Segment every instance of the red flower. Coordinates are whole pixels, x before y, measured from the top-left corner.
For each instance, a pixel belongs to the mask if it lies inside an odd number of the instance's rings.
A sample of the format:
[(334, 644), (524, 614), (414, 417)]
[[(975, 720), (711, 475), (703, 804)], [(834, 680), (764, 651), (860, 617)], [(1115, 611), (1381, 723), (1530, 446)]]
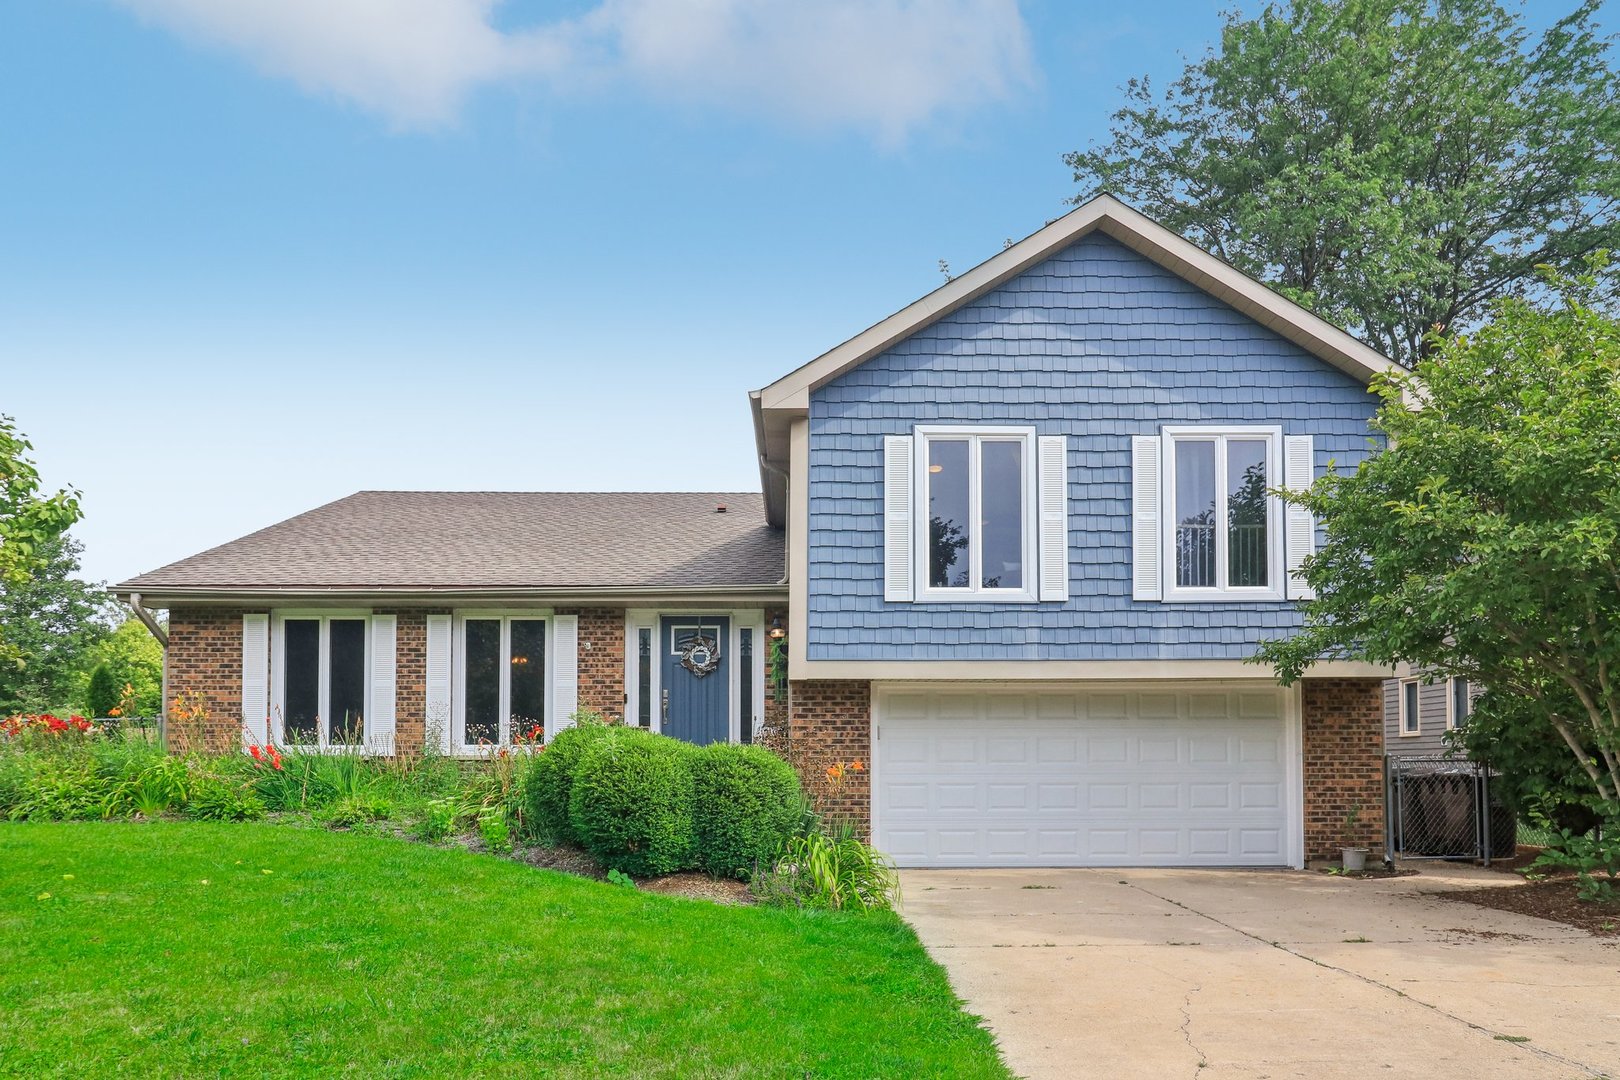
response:
[(249, 744), (248, 751), (251, 757), (256, 761), (262, 760), (260, 746), (253, 744)]

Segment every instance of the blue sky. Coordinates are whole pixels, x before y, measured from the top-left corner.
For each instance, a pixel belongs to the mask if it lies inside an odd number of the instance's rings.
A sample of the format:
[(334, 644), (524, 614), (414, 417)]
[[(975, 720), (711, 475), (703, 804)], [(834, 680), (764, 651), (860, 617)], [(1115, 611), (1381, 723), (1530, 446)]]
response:
[[(470, 0), (57, 0), (8, 6), (0, 31), (0, 405), (33, 439), (46, 481), (83, 489), (86, 576), (118, 581), (362, 488), (755, 490), (758, 483), (745, 395), (940, 284), (939, 259), (961, 271), (1062, 213), (1074, 186), (1060, 155), (1101, 137), (1127, 77), (1167, 79), (1217, 35), (1220, 3), (1105, 5), (1039, 0), (822, 0), (594, 0), (570, 3)], [(1536, 26), (1567, 6), (1529, 5)]]

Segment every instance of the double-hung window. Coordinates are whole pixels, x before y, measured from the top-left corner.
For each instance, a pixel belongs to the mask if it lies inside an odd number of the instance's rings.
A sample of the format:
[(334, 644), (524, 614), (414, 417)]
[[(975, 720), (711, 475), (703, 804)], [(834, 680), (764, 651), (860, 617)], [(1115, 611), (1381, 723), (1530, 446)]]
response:
[(1033, 600), (1036, 549), (1034, 431), (1030, 428), (969, 427), (918, 427), (916, 460), (919, 513), (915, 514), (917, 575), (920, 598), (936, 600)]
[(1283, 597), (1282, 507), (1272, 490), (1280, 486), (1281, 431), (1273, 428), (1213, 428), (1181, 427), (1164, 429), (1165, 550), (1170, 560), (1165, 580), (1167, 600), (1224, 599), (1278, 600)]
[(1455, 729), (1465, 727), (1472, 710), (1471, 689), (1469, 679), (1461, 677), (1453, 677), (1449, 683), (1449, 705), (1447, 719), (1447, 729)]
[(364, 746), (367, 734), (369, 649), (367, 616), (323, 614), (279, 616), (273, 655), (273, 700), (274, 736), (281, 745), (320, 749)]
[(453, 752), (475, 751), (481, 747), (509, 746), (514, 739), (535, 741), (544, 732), (547, 707), (547, 619), (542, 615), (467, 614), (458, 620), (459, 647), (450, 742)]
[(1400, 688), (1400, 735), (1405, 736), (1414, 736), (1420, 734), (1420, 684), (1416, 679), (1401, 681)]

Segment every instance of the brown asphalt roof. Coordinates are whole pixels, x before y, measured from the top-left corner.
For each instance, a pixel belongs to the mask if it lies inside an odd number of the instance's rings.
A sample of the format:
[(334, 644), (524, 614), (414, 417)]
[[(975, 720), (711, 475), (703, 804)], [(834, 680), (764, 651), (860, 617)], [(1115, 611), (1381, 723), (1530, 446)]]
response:
[(643, 493), (363, 491), (116, 585), (116, 592), (200, 589), (410, 589), (642, 588), (757, 586), (779, 584), (785, 572), (783, 532), (766, 525), (760, 493)]

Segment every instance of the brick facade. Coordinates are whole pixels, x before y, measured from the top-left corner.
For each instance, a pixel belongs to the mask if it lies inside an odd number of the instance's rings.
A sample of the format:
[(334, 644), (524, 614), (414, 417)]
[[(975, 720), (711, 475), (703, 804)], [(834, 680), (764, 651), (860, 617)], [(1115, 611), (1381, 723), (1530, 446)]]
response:
[[(1306, 859), (1338, 859), (1343, 846), (1370, 848), (1376, 858), (1383, 853), (1385, 842), (1383, 755), (1383, 681), (1378, 679), (1306, 679), (1303, 684), (1303, 766)], [(1346, 818), (1355, 806), (1361, 807), (1355, 828), (1347, 828)]]
[[(428, 743), (426, 709), (426, 617), (430, 614), (445, 614), (447, 610), (404, 609), (400, 610), (378, 609), (377, 614), (396, 614), (396, 720), (395, 749), (397, 754), (412, 755), (423, 753)], [(448, 718), (434, 720), (435, 724), (448, 722)], [(436, 726), (433, 735), (436, 741), (440, 735)]]
[(762, 645), (764, 650), (763, 657), (765, 697), (764, 710), (757, 742), (785, 757), (789, 756), (787, 743), (788, 693), (785, 676), (779, 688), (771, 665), (771, 651), (774, 644), (769, 636), (772, 625), (778, 625), (784, 628), (788, 625), (788, 613), (785, 607), (765, 609), (764, 620), (766, 638)]
[[(790, 692), (787, 746), (789, 759), (798, 771), (806, 789), (818, 803), (818, 808), (832, 820), (853, 822), (864, 831), (870, 828), (871, 701), (870, 682), (858, 680), (812, 680), (790, 682)], [(841, 780), (830, 783), (825, 772), (829, 765), (860, 762), (860, 771), (847, 771)]]
[[(578, 637), (578, 702), (580, 710), (591, 710), (611, 718), (623, 718), (626, 706), (625, 665), (625, 612), (623, 608), (557, 609), (557, 614), (577, 614), (579, 618)], [(557, 717), (558, 722), (567, 718)]]
[[(242, 716), (242, 608), (176, 608), (169, 611), (169, 702), (165, 703), (169, 744), (173, 749), (224, 752), (241, 746)], [(186, 706), (186, 715), (178, 715), (172, 706), (178, 696)], [(201, 706), (201, 715), (192, 714), (191, 705)]]

